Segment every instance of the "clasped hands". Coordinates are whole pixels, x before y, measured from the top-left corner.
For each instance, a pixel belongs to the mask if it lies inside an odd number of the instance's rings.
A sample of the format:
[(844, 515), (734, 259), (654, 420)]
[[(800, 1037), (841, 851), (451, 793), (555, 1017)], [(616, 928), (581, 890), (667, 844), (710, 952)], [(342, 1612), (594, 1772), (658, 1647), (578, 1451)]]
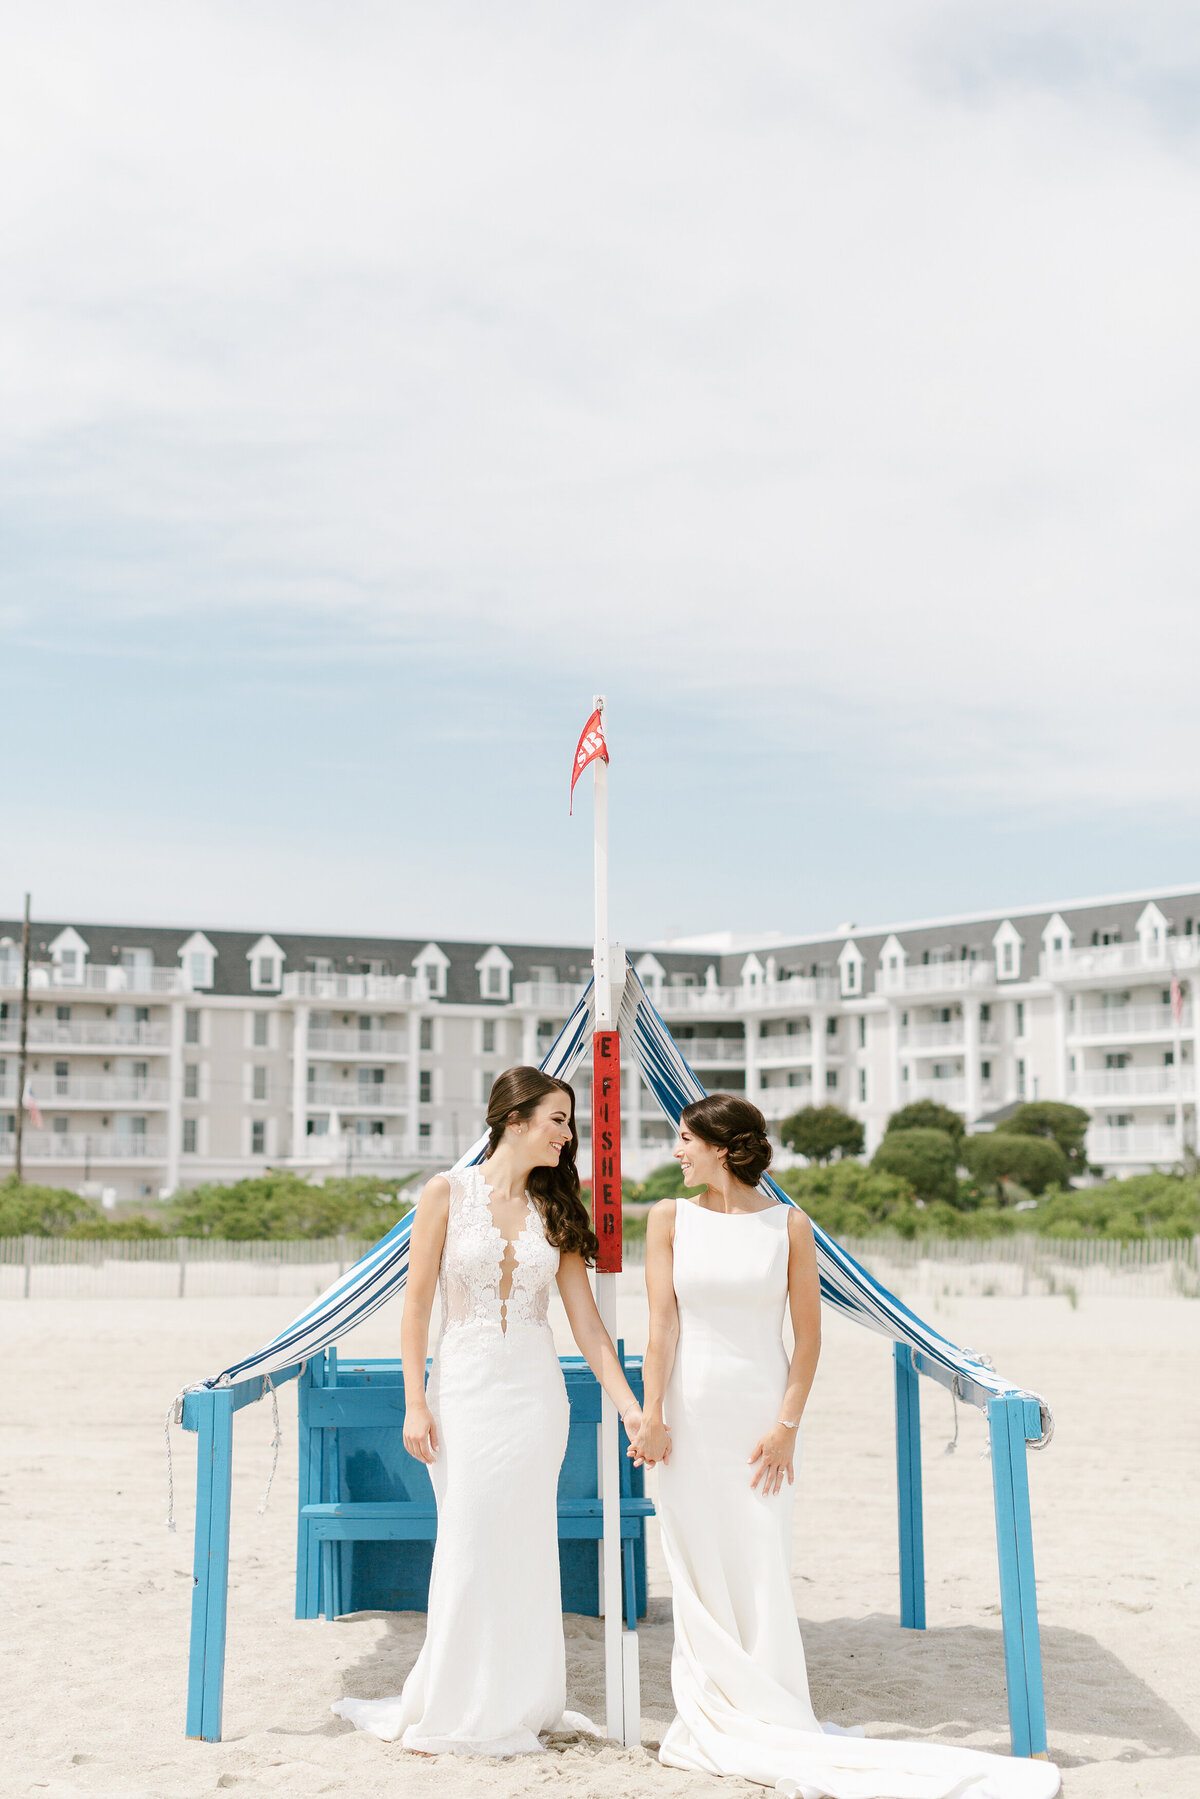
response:
[(661, 1419), (647, 1418), (638, 1407), (630, 1407), (623, 1418), (630, 1444), (627, 1454), (634, 1462), (635, 1467), (652, 1466), (659, 1462), (669, 1463), (671, 1451), (671, 1440), (669, 1431)]

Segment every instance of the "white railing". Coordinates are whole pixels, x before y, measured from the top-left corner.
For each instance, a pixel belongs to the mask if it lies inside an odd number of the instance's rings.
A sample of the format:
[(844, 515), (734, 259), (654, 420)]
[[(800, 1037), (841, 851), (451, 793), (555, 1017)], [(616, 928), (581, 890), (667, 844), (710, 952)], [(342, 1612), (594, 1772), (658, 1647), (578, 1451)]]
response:
[(341, 1111), (392, 1111), (405, 1109), (407, 1105), (407, 1089), (397, 1084), (314, 1083), (307, 1085), (306, 1102), (309, 1107), (325, 1107)]
[(512, 985), (512, 1005), (522, 1008), (535, 1008), (567, 1015), (571, 1012), (584, 991), (583, 984), (537, 982), (519, 982)]
[(284, 973), (281, 990), (282, 998), (295, 1000), (390, 1003), (396, 1005), (424, 1002), (430, 997), (425, 977), (335, 974), (319, 974), (308, 972)]
[(1179, 1160), (1181, 1154), (1179, 1134), (1174, 1128), (1146, 1125), (1125, 1127), (1093, 1126), (1088, 1132), (1086, 1142), (1088, 1160), (1099, 1164), (1131, 1160), (1170, 1164)]
[[(802, 1005), (818, 1005), (836, 1003), (842, 995), (838, 981), (832, 978), (795, 976), (789, 979), (753, 985), (747, 984), (733, 991), (740, 993), (740, 1003), (748, 1010), (787, 1010)], [(846, 994), (845, 998), (860, 998), (859, 994)]]
[(1190, 1004), (1185, 1004), (1179, 1026), (1175, 1024), (1169, 1004), (1149, 1006), (1126, 1006), (1078, 1008), (1067, 1020), (1067, 1033), (1070, 1038), (1128, 1036), (1138, 1034), (1173, 1034), (1177, 1031), (1191, 1030), (1192, 1010)]
[(717, 1038), (697, 1038), (689, 1039), (679, 1038), (676, 1043), (684, 1057), (693, 1067), (725, 1062), (743, 1064), (746, 1058), (746, 1045), (744, 1039)]
[(1193, 936), (1129, 942), (1097, 946), (1089, 946), (1058, 952), (1043, 952), (1039, 959), (1040, 973), (1049, 978), (1082, 978), (1136, 971), (1144, 971), (1169, 976), (1172, 968), (1193, 968), (1200, 964), (1200, 937)]
[(56, 1105), (114, 1105), (131, 1104), (161, 1107), (167, 1104), (169, 1096), (168, 1082), (160, 1079), (140, 1079), (133, 1077), (59, 1077), (42, 1074), (30, 1078), (33, 1095), (40, 1107), (47, 1108)]
[(812, 1085), (810, 1081), (795, 1087), (784, 1089), (760, 1090), (749, 1097), (769, 1122), (775, 1123), (812, 1104)]
[[(920, 1024), (900, 1028), (900, 1045), (916, 1050), (955, 1047), (961, 1052), (966, 1048), (966, 1026), (964, 1020), (958, 1019), (948, 1023)], [(978, 1042), (982, 1045), (995, 1045), (1000, 1041), (997, 1023), (989, 1020), (978, 1025)]]
[(300, 1160), (336, 1165), (344, 1172), (360, 1162), (411, 1162), (412, 1158), (406, 1147), (408, 1138), (404, 1135), (359, 1135), (353, 1132), (342, 1132), (335, 1135), (324, 1134), (305, 1138)]
[(962, 1108), (966, 1100), (966, 1078), (952, 1077), (953, 1078), (911, 1080), (903, 1085), (901, 1092), (901, 1104), (917, 1100), (932, 1100), (950, 1107)]
[[(1068, 1094), (1073, 1097), (1100, 1099), (1116, 1096), (1146, 1097), (1172, 1095), (1179, 1091), (1178, 1071), (1173, 1067), (1138, 1068), (1130, 1067), (1122, 1070), (1085, 1070), (1068, 1077)], [(1189, 1071), (1188, 1089), (1195, 1092), (1195, 1076)]]
[(364, 1055), (377, 1055), (389, 1057), (402, 1057), (407, 1055), (408, 1039), (406, 1032), (394, 1030), (368, 1030), (309, 1028), (308, 1045), (310, 1053), (324, 1052), (347, 1056)]
[[(69, 995), (94, 993), (168, 995), (186, 991), (181, 970), (149, 966), (132, 968), (120, 965), (85, 964), (72, 975), (66, 973), (57, 965), (40, 963), (30, 966), (30, 989), (40, 992), (50, 989)], [(19, 959), (10, 958), (0, 962), (0, 986), (8, 990), (19, 990), (21, 983), (21, 965)]]
[(923, 965), (894, 970), (882, 969), (875, 976), (874, 990), (878, 994), (899, 994), (936, 991), (955, 991), (967, 988), (997, 986), (997, 975), (994, 963), (989, 960), (972, 962), (962, 961)]
[[(146, 1048), (168, 1049), (169, 1045), (169, 1028), (166, 1024), (126, 1023), (110, 1020), (61, 1021), (33, 1018), (28, 1021), (28, 1044), (37, 1047), (56, 1046), (105, 1049)], [(19, 1044), (19, 1019), (10, 1018), (0, 1022), (0, 1044), (6, 1047)]]
[[(165, 1160), (167, 1152), (166, 1137), (127, 1133), (54, 1133), (26, 1131), (23, 1138), (23, 1157), (30, 1159), (84, 1163)], [(0, 1158), (11, 1158), (15, 1152), (15, 1136), (10, 1133), (0, 1134)]]
[(755, 1062), (760, 1066), (767, 1067), (786, 1065), (796, 1062), (811, 1062), (814, 1055), (814, 1036), (806, 1031), (789, 1037), (760, 1039), (756, 1046)]

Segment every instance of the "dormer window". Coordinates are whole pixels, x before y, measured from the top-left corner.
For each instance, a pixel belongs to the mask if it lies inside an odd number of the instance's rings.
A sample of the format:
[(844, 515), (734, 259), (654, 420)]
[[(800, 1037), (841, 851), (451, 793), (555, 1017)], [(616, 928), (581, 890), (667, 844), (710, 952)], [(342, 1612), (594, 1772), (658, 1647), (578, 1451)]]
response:
[(73, 927), (67, 927), (50, 943), (49, 948), (55, 971), (54, 979), (60, 984), (71, 985), (81, 983), (85, 977), (85, 966), (88, 954), (88, 946)]
[(998, 928), (993, 937), (997, 979), (1019, 979), (1022, 946), (1022, 939), (1010, 920), (1005, 920)]
[(512, 962), (498, 945), (492, 945), (475, 964), (480, 980), (480, 998), (506, 1001), (510, 996), (510, 986)]
[(262, 936), (247, 953), (251, 972), (251, 990), (256, 991), (273, 991), (279, 988), (281, 981), (284, 952), (271, 936)]
[(216, 948), (203, 933), (195, 932), (187, 939), (178, 952), (185, 987), (194, 990), (210, 989), (213, 985), (216, 954)]
[(424, 947), (413, 960), (413, 966), (419, 976), (424, 979), (430, 998), (444, 998), (446, 994), (447, 973), (449, 966), (449, 959), (437, 943), (431, 942)]

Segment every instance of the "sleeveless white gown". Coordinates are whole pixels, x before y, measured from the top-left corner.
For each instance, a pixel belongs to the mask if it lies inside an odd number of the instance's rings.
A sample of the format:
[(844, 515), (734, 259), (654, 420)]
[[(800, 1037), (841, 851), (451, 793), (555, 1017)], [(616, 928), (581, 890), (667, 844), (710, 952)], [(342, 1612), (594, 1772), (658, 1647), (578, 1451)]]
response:
[(525, 1227), (516, 1240), (510, 1292), (501, 1299), (501, 1268), (506, 1242), (494, 1222), (482, 1167), (445, 1175), (450, 1185), (449, 1215), (439, 1278), (442, 1324), (426, 1396), (438, 1430), (439, 1450), (430, 1471), (438, 1510), (425, 1643), (399, 1697), (376, 1700), (342, 1699), (331, 1710), (387, 1741), (400, 1736), (405, 1749), (497, 1756), (541, 1751), (540, 1732), (554, 1728), (593, 1729), (585, 1718), (565, 1713), (565, 1655), (557, 1546), (557, 1483), (568, 1435), (569, 1406), (548, 1318), (548, 1299), (558, 1271), (559, 1252), (547, 1241), (538, 1208), (529, 1201)]
[(659, 1751), (662, 1763), (711, 1775), (739, 1776), (801, 1799), (1048, 1799), (1059, 1790), (1058, 1770), (1047, 1763), (919, 1742), (887, 1741), (823, 1730), (813, 1712), (790, 1578), (794, 1487), (767, 1498), (750, 1487), (749, 1457), (759, 1436), (778, 1417), (789, 1371), (782, 1335), (788, 1292), (788, 1208), (780, 1203), (755, 1214), (720, 1214), (680, 1198), (676, 1203), (674, 1278), (680, 1324), (676, 1359), (663, 1406), (673, 1445), (670, 1462), (659, 1470), (659, 1517), (663, 1550), (673, 1588), (674, 1634), (672, 1685), (677, 1714)]

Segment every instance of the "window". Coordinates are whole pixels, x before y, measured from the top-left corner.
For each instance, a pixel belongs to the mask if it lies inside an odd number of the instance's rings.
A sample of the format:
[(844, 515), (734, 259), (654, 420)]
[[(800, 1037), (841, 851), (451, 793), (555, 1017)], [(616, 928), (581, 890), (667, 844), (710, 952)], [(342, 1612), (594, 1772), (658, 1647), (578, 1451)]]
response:
[(1132, 1125), (1134, 1121), (1134, 1115), (1130, 1113), (1122, 1113), (1118, 1114), (1108, 1114), (1106, 1120), (1107, 1125), (1111, 1128), (1124, 1129)]
[(134, 1007), (134, 1023), (139, 1026), (150, 1023), (150, 1009), (146, 1006)]
[(426, 1140), (432, 1137), (432, 1125), (424, 1122), (419, 1124), (418, 1129), (419, 1139)]
[(480, 1099), (485, 1106), (489, 1099), (494, 1078), (494, 1074), (488, 1070), (482, 1070), (480, 1078)]
[(1052, 939), (1052, 949), (1055, 954), (1062, 954), (1064, 943), (1062, 936), (1057, 936)]
[(186, 1154), (195, 1154), (197, 1150), (197, 1120), (193, 1118), (187, 1118), (182, 1121), (182, 1151)]
[(256, 1119), (251, 1123), (251, 1138), (250, 1151), (252, 1155), (266, 1155), (266, 1120)]
[(832, 1037), (837, 1035), (839, 1022), (837, 1017), (830, 1016), (826, 1022), (826, 1035)]
[(66, 983), (75, 983), (79, 978), (79, 952), (74, 949), (63, 949), (60, 954), (59, 971), (61, 980)]
[(278, 963), (276, 959), (271, 957), (257, 957), (254, 963), (254, 985), (261, 987), (274, 987), (279, 985), (278, 972)]
[(269, 1014), (265, 1012), (254, 1012), (253, 1017), (253, 1047), (267, 1047), (269, 1040)]
[(554, 1020), (539, 1019), (537, 1027), (537, 1037), (539, 1041), (539, 1047), (548, 1047), (557, 1035), (559, 1027)]
[(264, 1101), (268, 1098), (267, 1085), (267, 1068), (263, 1065), (255, 1065), (252, 1072), (252, 1098), (256, 1101)]
[(481, 1039), (481, 1047), (484, 1054), (494, 1053), (496, 1048), (496, 1028), (494, 1019), (482, 1022)]
[(498, 966), (491, 966), (486, 971), (486, 989), (488, 996), (500, 997), (503, 993), (504, 970)]
[(385, 1135), (385, 1124), (383, 1120), (375, 1120), (359, 1119), (356, 1124), (356, 1135), (360, 1137), (381, 1138)]
[(153, 958), (152, 951), (148, 949), (133, 948), (120, 950), (119, 958), (120, 966), (127, 971), (135, 972), (140, 975), (149, 973), (153, 966)]
[(787, 1085), (790, 1087), (798, 1087), (806, 1084), (806, 1077), (803, 1071), (791, 1070), (787, 1076)]
[(859, 964), (851, 959), (845, 964), (845, 984), (847, 992), (855, 992), (858, 988)]
[(1014, 966), (1014, 947), (1009, 941), (1002, 946), (1002, 969), (1005, 974), (1012, 974)]
[(385, 1076), (385, 1070), (381, 1067), (371, 1067), (361, 1066), (358, 1070), (358, 1085), (360, 1089), (376, 1087), (383, 1087)]
[(199, 1099), (199, 1066), (195, 1064), (185, 1064), (183, 1071), (183, 1098), (188, 1099)]
[(826, 1074), (826, 1088), (830, 1090), (835, 1090), (838, 1085), (838, 1074), (836, 1070), (828, 1070)]
[(1111, 1070), (1117, 1070), (1124, 1069), (1129, 1063), (1131, 1058), (1127, 1052), (1112, 1052), (1105, 1055), (1105, 1068)]
[(421, 1018), (419, 1029), (419, 1045), (422, 1050), (432, 1050), (434, 1046), (433, 1038), (434, 1034), (433, 1027), (433, 1020), (429, 1018)]
[(67, 1097), (68, 1090), (69, 1065), (67, 1061), (56, 1061), (54, 1065), (55, 1089), (55, 1095), (59, 1097)]
[[(365, 964), (365, 972), (370, 976), (376, 978), (382, 978), (387, 976), (389, 972), (389, 966), (386, 961), (379, 959), (368, 959)], [(382, 1135), (382, 1130), (378, 1133)]]
[(1017, 1002), (1016, 1007), (1016, 1035), (1022, 1038), (1025, 1034), (1025, 1006), (1024, 1002)]
[(864, 1069), (859, 1069), (859, 1101), (864, 1104), (867, 1099), (867, 1071)]
[(934, 1062), (932, 1070), (932, 1075), (934, 1080), (944, 1080), (953, 1078), (957, 1071), (954, 1062)]
[(761, 1089), (765, 1090), (769, 1089), (771, 1083), (769, 1075), (765, 1071), (761, 1071), (759, 1077), (759, 1084)]
[(56, 1007), (56, 1021), (60, 1023), (69, 1023), (71, 1018), (71, 1007), (60, 1005)]
[(1017, 1090), (1019, 1096), (1024, 1098), (1026, 1091), (1026, 1065), (1024, 1059), (1018, 1059), (1016, 1066)]
[(989, 1082), (991, 1078), (991, 1064), (990, 1060), (985, 1060), (981, 1062), (981, 1077), (984, 1082)]
[(1165, 1066), (1174, 1066), (1175, 1059), (1173, 1050), (1168, 1050), (1163, 1053), (1163, 1062)]
[(200, 1044), (200, 1023), (201, 1015), (198, 1010), (188, 1009), (184, 1015), (184, 1041), (189, 1044)]
[(203, 987), (211, 984), (211, 978), (209, 970), (209, 958), (200, 952), (194, 952), (188, 956), (188, 976), (190, 984), (194, 987)]
[(131, 1074), (135, 1083), (141, 1085), (146, 1082), (148, 1075), (148, 1063), (144, 1061), (134, 1061), (131, 1066)]
[(62, 1116), (58, 1116), (53, 1119), (52, 1124), (52, 1131), (55, 1136), (66, 1136), (69, 1132), (69, 1118)]
[(786, 1025), (786, 1035), (791, 1036), (811, 1031), (810, 1022), (808, 1018), (789, 1020)]
[(548, 985), (557, 983), (558, 977), (558, 972), (556, 967), (548, 965), (533, 965), (530, 969), (530, 980), (535, 983)]
[(315, 956), (310, 958), (313, 974), (317, 976), (330, 976), (333, 972), (333, 960), (329, 957)]
[(979, 1017), (981, 1024), (986, 1024), (990, 1022), (991, 1018), (991, 1007), (989, 1003), (982, 1003), (979, 1008)]
[(858, 1024), (858, 1029), (859, 1049), (866, 1049), (867, 1028), (865, 1015), (859, 1017)]
[(422, 1069), (419, 1073), (419, 1090), (418, 1097), (420, 1103), (432, 1103), (432, 1071)]

